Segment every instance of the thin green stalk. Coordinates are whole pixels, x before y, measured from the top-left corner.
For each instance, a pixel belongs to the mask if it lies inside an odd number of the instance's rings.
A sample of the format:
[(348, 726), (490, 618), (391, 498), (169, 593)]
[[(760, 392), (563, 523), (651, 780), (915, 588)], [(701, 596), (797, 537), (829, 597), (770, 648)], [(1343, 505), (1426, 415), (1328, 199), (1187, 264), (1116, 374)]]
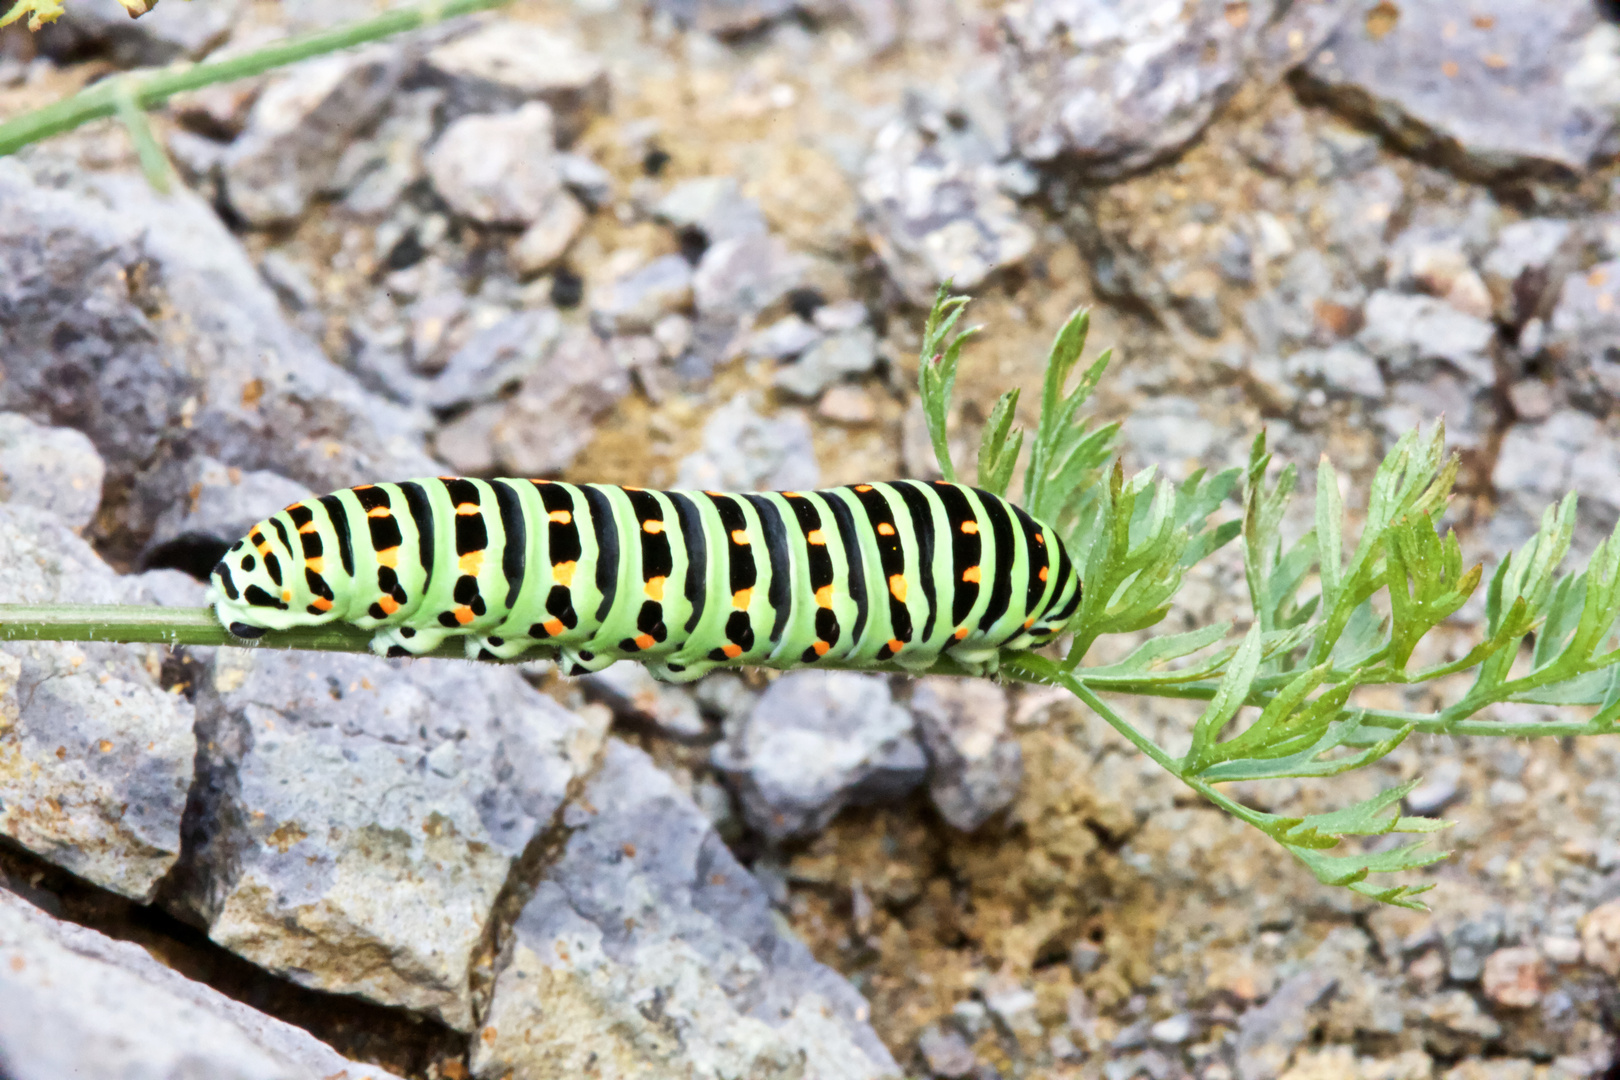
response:
[(330, 52), (365, 44), (449, 19), (501, 6), (509, 0), (441, 0), (399, 9), (341, 27), (285, 40), (245, 54), (218, 61), (173, 66), (146, 74), (135, 73), (102, 80), (68, 98), (37, 109), (0, 124), (0, 157), (33, 143), (74, 129), (90, 121), (118, 114), (120, 94), (127, 94), (134, 106), (146, 110), (161, 104), (173, 95), (217, 83), (244, 78)]

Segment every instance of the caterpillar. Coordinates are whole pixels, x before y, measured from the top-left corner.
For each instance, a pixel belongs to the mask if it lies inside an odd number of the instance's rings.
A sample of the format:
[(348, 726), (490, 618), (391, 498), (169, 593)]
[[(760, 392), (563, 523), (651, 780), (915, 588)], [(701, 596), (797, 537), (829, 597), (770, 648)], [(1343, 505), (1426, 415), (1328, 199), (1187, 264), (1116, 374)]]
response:
[(720, 665), (867, 667), (886, 662), (920, 672), (945, 654), (972, 673), (994, 672), (1001, 649), (1039, 646), (1061, 632), (1080, 606), (1083, 583), (1056, 532), (1004, 498), (962, 484), (902, 480), (804, 492), (667, 491), (526, 479), (442, 477), (363, 485), (293, 504), (256, 525), (230, 548), (210, 574), (215, 614), (235, 637), (252, 639), (272, 630), (342, 621), (373, 632), (372, 650), (389, 656), (422, 655), (454, 636), (464, 637), (469, 658), (514, 659), (537, 647), (555, 651), (566, 674), (582, 674), (631, 657), (665, 681), (691, 681)]

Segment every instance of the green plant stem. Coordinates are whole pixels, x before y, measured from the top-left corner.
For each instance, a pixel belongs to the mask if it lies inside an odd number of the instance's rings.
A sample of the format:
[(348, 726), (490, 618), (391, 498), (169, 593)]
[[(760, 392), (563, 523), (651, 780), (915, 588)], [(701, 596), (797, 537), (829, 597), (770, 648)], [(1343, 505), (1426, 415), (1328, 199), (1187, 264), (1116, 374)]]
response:
[(392, 11), (348, 25), (282, 41), (229, 59), (197, 64), (177, 65), (147, 74), (134, 73), (102, 80), (70, 97), (32, 111), (0, 124), (0, 156), (11, 154), (32, 143), (74, 129), (90, 121), (118, 114), (121, 93), (138, 108), (151, 109), (178, 93), (254, 75), (323, 54), (375, 41), (452, 18), (500, 6), (509, 0), (441, 0)]

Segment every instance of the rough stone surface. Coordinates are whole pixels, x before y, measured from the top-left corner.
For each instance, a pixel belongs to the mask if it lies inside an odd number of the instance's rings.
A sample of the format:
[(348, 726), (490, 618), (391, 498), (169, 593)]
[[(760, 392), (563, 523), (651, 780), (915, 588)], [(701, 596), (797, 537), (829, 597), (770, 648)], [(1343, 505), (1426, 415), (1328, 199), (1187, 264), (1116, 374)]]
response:
[(73, 426), (88, 435), (120, 484), (135, 480), (134, 501), (158, 503), (179, 498), (172, 475), (162, 467), (136, 477), (150, 463), (203, 453), (242, 470), (271, 469), (321, 492), (385, 476), (433, 474), (434, 466), (421, 449), (420, 419), (371, 395), (286, 324), (275, 297), (208, 206), (184, 192), (160, 200), (138, 174), (91, 177), (79, 192), (40, 186), (9, 163), (0, 169), (0, 198), (10, 209), (0, 222), (0, 329), (7, 346), (0, 354), (0, 406), (45, 421)]
[(301, 985), (354, 994), (436, 1015), (455, 1028), (470, 1029), (473, 1019), (469, 974), (499, 894), (529, 844), (549, 829), (570, 785), (591, 766), (605, 725), (600, 714), (572, 714), (528, 686), (516, 672), (443, 662), (401, 665), (366, 656), (282, 653), (219, 649), (198, 704), (205, 751), (199, 762), (200, 813), (182, 874), (184, 906), (206, 920), (212, 940)]
[(1023, 777), (1022, 751), (1011, 734), (1007, 699), (1000, 687), (986, 681), (939, 677), (921, 679), (909, 702), (930, 765), (929, 792), (942, 817), (954, 828), (971, 832), (1015, 800)]
[(354, 54), (337, 54), (308, 61), (271, 82), (254, 103), (245, 130), (221, 158), (225, 191), (233, 209), (246, 220), (261, 227), (287, 223), (300, 217), (316, 194), (329, 186), (351, 141), (376, 121), (406, 72), (406, 56), (398, 49), (380, 45)]
[(1445, 5), (1360, 3), (1304, 69), (1305, 82), (1314, 95), (1351, 114), (1375, 123), (1402, 148), (1432, 157), (1467, 174), (1486, 177), (1551, 168), (1580, 173), (1615, 150), (1615, 106), (1620, 104), (1620, 30), (1601, 18), (1596, 6), (1580, 0), (1526, 3), (1515, 0), (1479, 0), (1463, 14)]
[(216, 1077), (222, 1080), (385, 1080), (394, 1074), (346, 1059), (303, 1030), (273, 1019), (167, 968), (134, 943), (113, 940), (93, 930), (58, 921), (12, 894), (0, 889), (0, 1073), (12, 1080), (55, 1080), (71, 1076), (134, 1080), (156, 1077)]
[(659, 257), (628, 269), (593, 292), (592, 307), (593, 321), (606, 333), (646, 333), (664, 316), (689, 308), (692, 301), (693, 269), (683, 257), (672, 254)]
[(885, 679), (853, 672), (792, 672), (773, 683), (750, 712), (738, 722), (728, 724), (727, 739), (712, 752), (715, 765), (733, 778), (748, 822), (770, 840), (783, 840), (816, 832), (847, 805), (895, 800), (919, 785), (928, 762), (916, 738), (914, 718), (893, 700)]
[(703, 429), (702, 449), (682, 459), (677, 470), (676, 487), (710, 490), (796, 490), (816, 487), (819, 477), (809, 423), (801, 412), (785, 410), (770, 417), (760, 416), (747, 395), (740, 395), (713, 413)]
[(1484, 319), (1464, 313), (1434, 297), (1404, 295), (1381, 290), (1368, 297), (1365, 313), (1365, 326), (1356, 340), (1370, 353), (1384, 360), (1393, 371), (1405, 371), (1422, 362), (1442, 361), (1480, 387), (1494, 384), (1495, 373), (1489, 351), (1495, 335), (1494, 327)]
[(743, 195), (735, 177), (708, 176), (684, 181), (671, 189), (653, 208), (654, 215), (677, 229), (695, 229), (710, 244), (742, 236), (764, 234), (768, 229), (757, 204)]
[(779, 370), (774, 384), (796, 398), (813, 399), (844, 378), (869, 373), (878, 362), (877, 341), (874, 333), (864, 326), (824, 338), (809, 347), (794, 364)]
[(764, 891), (735, 860), (702, 813), (643, 752), (612, 740), (599, 773), (566, 814), (569, 842), (517, 919), (511, 944), (499, 961), (491, 1005), (473, 1049), (473, 1073), (482, 1080), (512, 1075), (578, 1075), (593, 1069), (624, 1078), (687, 1076), (702, 1080), (745, 1075), (766, 1080), (858, 1080), (899, 1075), (901, 1070), (866, 1025), (867, 1005), (839, 976), (816, 962), (800, 942), (780, 929)]
[(751, 316), (773, 303), (802, 282), (806, 268), (805, 257), (789, 249), (780, 238), (764, 234), (733, 236), (710, 246), (705, 252), (692, 279), (693, 297), (699, 313), (717, 320), (733, 320)]
[(176, 486), (184, 490), (180, 498), (145, 508), (144, 515), (154, 519), (149, 549), (182, 537), (206, 537), (229, 543), (245, 535), (251, 526), (283, 507), (310, 497), (314, 492), (272, 471), (231, 468), (211, 458), (201, 457), (186, 460), (174, 476)]
[(541, 367), (562, 338), (562, 325), (555, 309), (544, 307), (515, 313), (478, 332), (453, 353), (423, 394), (424, 402), (435, 409), (446, 410), (496, 397), (504, 390), (520, 383)]
[(976, 289), (994, 272), (1020, 263), (1033, 249), (1036, 234), (1019, 216), (1014, 201), (1001, 190), (994, 150), (979, 140), (925, 132), (906, 122), (895, 122), (879, 133), (864, 172), (860, 190), (871, 242), (891, 276), (913, 303), (929, 304), (940, 281), (950, 277), (959, 289)]
[(606, 108), (609, 85), (604, 64), (573, 40), (547, 28), (530, 23), (499, 19), (432, 49), (426, 56), (426, 65), (447, 85), (453, 113), (485, 113), (517, 108), (529, 101), (541, 101), (551, 108), (562, 142), (572, 141), (593, 112)]
[[(0, 833), (98, 885), (141, 901), (147, 901), (180, 852), (180, 827), (196, 751), (191, 704), (157, 685), (160, 648), (89, 643), (13, 642), (0, 644)], [(22, 505), (0, 503), (0, 603), (150, 603), (136, 582), (116, 576), (77, 535), (51, 514)]]
[(105, 466), (88, 437), (70, 428), (45, 427), (17, 414), (0, 413), (0, 501), (37, 507), (49, 511), (72, 528), (81, 528), (90, 523), (100, 503)]
[(436, 191), (455, 212), (481, 224), (528, 226), (546, 216), (554, 200), (563, 195), (562, 179), (554, 159), (555, 143), (552, 111), (544, 103), (532, 102), (511, 113), (492, 115), (468, 115), (451, 124), (429, 150), (424, 164)]
[(652, 728), (669, 737), (682, 740), (698, 740), (705, 737), (709, 730), (694, 698), (685, 688), (661, 683), (654, 679), (642, 665), (627, 660), (616, 663), (583, 679), (588, 694), (609, 707), (620, 721)]
[(560, 194), (549, 201), (539, 217), (534, 220), (512, 246), (511, 255), (514, 266), (520, 273), (532, 275), (550, 269), (564, 256), (587, 222), (586, 212), (577, 199), (569, 195)]
[(493, 417), (489, 436), (496, 460), (513, 475), (536, 476), (554, 475), (569, 465), (591, 439), (595, 422), (630, 391), (629, 377), (595, 335), (585, 330), (568, 330), (539, 367), (529, 375), (497, 416)]
[(1584, 272), (1573, 273), (1564, 278), (1561, 293), (1548, 325), (1547, 350), (1565, 372), (1604, 399), (1620, 398), (1620, 302), (1620, 260), (1609, 260), (1595, 264)]

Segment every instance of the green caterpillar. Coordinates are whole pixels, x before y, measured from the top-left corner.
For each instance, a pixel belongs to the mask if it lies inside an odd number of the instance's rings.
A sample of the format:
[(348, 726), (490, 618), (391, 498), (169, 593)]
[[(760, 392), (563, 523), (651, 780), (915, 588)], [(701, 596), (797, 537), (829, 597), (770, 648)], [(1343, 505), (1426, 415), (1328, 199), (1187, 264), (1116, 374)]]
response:
[(372, 648), (385, 655), (418, 655), (454, 636), (465, 637), (468, 657), (512, 659), (536, 647), (557, 651), (568, 674), (595, 671), (621, 658), (636, 658), (661, 680), (691, 681), (719, 665), (755, 664), (784, 668), (830, 663), (860, 668), (890, 662), (911, 670), (928, 669), (943, 653), (973, 672), (994, 672), (1001, 649), (1037, 647), (1062, 631), (1079, 607), (1083, 583), (1056, 533), (1001, 497), (955, 483), (898, 481), (807, 492), (729, 493), (653, 490), (532, 480), (440, 477), (355, 487), (289, 506), (254, 527), (212, 570), (215, 613), (234, 636), (253, 639), (268, 630), (343, 621), (374, 632)]

